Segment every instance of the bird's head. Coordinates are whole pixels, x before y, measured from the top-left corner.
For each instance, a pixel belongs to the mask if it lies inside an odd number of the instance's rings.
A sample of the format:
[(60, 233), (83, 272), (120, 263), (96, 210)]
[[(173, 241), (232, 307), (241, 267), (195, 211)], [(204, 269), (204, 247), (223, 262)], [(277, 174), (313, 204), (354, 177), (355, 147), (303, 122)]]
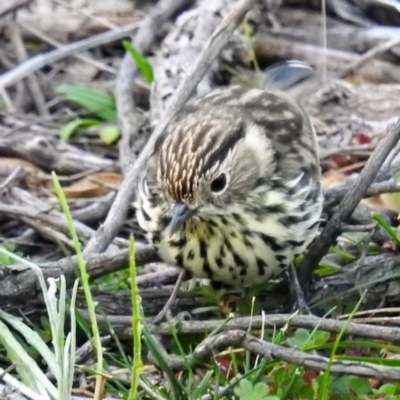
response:
[(236, 111), (225, 107), (211, 107), (186, 114), (170, 125), (168, 133), (160, 148), (158, 155), (157, 184), (163, 197), (168, 203), (172, 214), (171, 230), (176, 231), (187, 221), (194, 217), (207, 217), (228, 212), (231, 207), (245, 203), (247, 198), (257, 189), (261, 182), (266, 183), (274, 170), (275, 164), (273, 147), (263, 128)]

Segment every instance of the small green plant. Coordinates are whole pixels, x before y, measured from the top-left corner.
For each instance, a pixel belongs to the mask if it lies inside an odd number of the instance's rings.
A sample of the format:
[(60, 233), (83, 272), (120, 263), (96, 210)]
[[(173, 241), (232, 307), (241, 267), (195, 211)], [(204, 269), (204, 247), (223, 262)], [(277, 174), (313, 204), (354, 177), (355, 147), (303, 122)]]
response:
[(65, 84), (58, 87), (57, 92), (67, 100), (74, 102), (93, 113), (104, 121), (115, 122), (117, 118), (116, 107), (114, 98), (99, 91), (76, 85)]
[(398, 395), (400, 394), (399, 385), (400, 384), (387, 383), (382, 385), (379, 389), (375, 389), (374, 392), (377, 396), (377, 398), (382, 398), (382, 396), (379, 396), (383, 394), (385, 399), (389, 399), (393, 396)]
[[(60, 134), (60, 138), (65, 141), (69, 140), (83, 128), (95, 127), (98, 126), (99, 137), (103, 143), (108, 144), (115, 143), (120, 137), (120, 130), (116, 124), (117, 118), (117, 113), (115, 100), (113, 97), (99, 91), (77, 85), (67, 84), (63, 84), (56, 90), (64, 99), (77, 104), (91, 113), (98, 118), (78, 118), (69, 122), (62, 127)], [(150, 83), (154, 81), (153, 68), (144, 55), (134, 48), (131, 43), (124, 41), (123, 45), (126, 50), (132, 57), (145, 78)]]
[(143, 54), (138, 50), (133, 47), (131, 43), (127, 41), (123, 41), (123, 45), (125, 49), (131, 56), (136, 63), (139, 69), (147, 81), (147, 82), (152, 83), (154, 79), (153, 69), (151, 65)]
[[(12, 255), (11, 257), (6, 254), (2, 252), (0, 252), (0, 264), (3, 265), (11, 265), (15, 263), (16, 262), (14, 257)], [(16, 250), (16, 246), (13, 244), (4, 244), (3, 246), (5, 250), (16, 255), (21, 255), (17, 253), (19, 252), (14, 251)]]
[(385, 229), (388, 234), (393, 238), (397, 245), (400, 245), (400, 238), (398, 232), (387, 223), (384, 219), (384, 218), (375, 212), (372, 212), (371, 215), (372, 219), (373, 219), (378, 222), (379, 225), (384, 229)]
[(329, 332), (321, 331), (317, 330), (311, 333), (307, 329), (300, 328), (295, 331), (295, 333), (293, 337), (287, 339), (287, 343), (291, 345), (292, 347), (296, 347), (303, 351), (307, 350), (311, 347), (319, 346), (327, 342), (330, 336)]
[(66, 84), (61, 86), (57, 89), (58, 93), (66, 100), (73, 102), (92, 113), (98, 118), (78, 118), (69, 122), (62, 127), (60, 134), (60, 138), (65, 141), (70, 140), (80, 129), (85, 128), (98, 126), (100, 139), (106, 144), (111, 144), (118, 140), (120, 136), (120, 131), (116, 124), (117, 118), (116, 104), (114, 98), (110, 96), (95, 90), (76, 85), (70, 85)]
[(251, 60), (255, 69), (259, 74), (261, 71), (255, 52), (253, 44), (253, 38), (252, 40), (251, 30), (247, 20), (243, 20), (243, 28), (244, 32), (248, 45), (248, 46), (250, 53)]
[[(75, 304), (77, 292), (78, 281), (76, 281), (73, 289), (70, 308), (70, 316), (71, 332), (64, 336), (64, 327), (66, 311), (66, 283), (63, 275), (59, 280), (59, 298), (56, 297), (57, 289), (56, 279), (49, 279), (49, 285), (47, 289), (42, 270), (38, 266), (10, 252), (4, 248), (0, 248), (0, 254), (23, 264), (33, 270), (38, 278), (48, 314), (52, 340), (52, 346), (48, 346), (36, 331), (24, 323), (21, 319), (0, 310), (0, 342), (7, 352), (7, 357), (16, 367), (20, 380), (13, 376), (7, 371), (0, 367), (0, 375), (2, 380), (29, 399), (36, 400), (62, 400), (71, 398), (72, 387), (74, 378), (76, 343), (76, 333)], [(29, 347), (34, 349), (42, 358), (47, 365), (49, 372), (55, 377), (56, 385), (52, 383), (32, 356)], [(10, 325), (18, 334), (11, 332)], [(23, 339), (25, 343), (19, 343)]]
[(133, 352), (134, 350), (132, 368), (131, 387), (128, 400), (136, 400), (139, 383), (140, 375), (143, 368), (143, 363), (141, 357), (141, 343), (143, 326), (141, 320), (141, 315), (140, 296), (136, 278), (136, 271), (134, 245), (133, 236), (130, 237), (129, 260), (129, 264), (131, 276), (131, 290), (133, 321), (132, 320), (133, 336)]
[(77, 256), (80, 275), (81, 280), (89, 313), (92, 330), (93, 340), (96, 351), (97, 361), (96, 376), (95, 399), (100, 398), (102, 387), (103, 359), (103, 352), (98, 325), (96, 317), (95, 304), (90, 290), (89, 279), (89, 275), (86, 269), (86, 263), (83, 256), (78, 236), (75, 228), (70, 210), (63, 191), (56, 174), (53, 171), (52, 175), (54, 188), (59, 200), (62, 209), (65, 215)]
[(259, 382), (253, 386), (252, 382), (246, 379), (242, 379), (239, 383), (239, 386), (234, 389), (235, 394), (239, 397), (239, 400), (279, 400), (279, 397), (271, 395), (269, 395), (270, 390), (267, 384), (263, 382)]
[(83, 118), (79, 118), (74, 120), (73, 120), (64, 125), (61, 130), (60, 135), (61, 140), (66, 141), (70, 140), (73, 135), (81, 128), (96, 126), (100, 125), (101, 121), (95, 119)]
[(334, 357), (335, 357), (341, 340), (346, 330), (348, 323), (350, 323), (354, 315), (357, 311), (362, 303), (363, 300), (366, 294), (365, 290), (360, 299), (356, 305), (353, 310), (342, 329), (337, 336), (332, 348), (327, 367), (324, 373), (322, 380), (321, 386), (319, 392), (319, 400), (323, 400), (327, 399), (329, 395), (328, 390), (329, 386), (329, 382), (332, 376), (330, 375)]

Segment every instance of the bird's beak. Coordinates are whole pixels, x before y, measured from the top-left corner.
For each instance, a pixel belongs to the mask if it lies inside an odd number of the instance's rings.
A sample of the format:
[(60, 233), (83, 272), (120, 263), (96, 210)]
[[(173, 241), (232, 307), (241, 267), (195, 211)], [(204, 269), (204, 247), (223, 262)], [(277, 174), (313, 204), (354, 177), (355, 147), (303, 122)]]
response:
[(176, 232), (182, 225), (182, 224), (195, 214), (196, 210), (190, 208), (184, 204), (180, 203), (178, 203), (174, 205), (172, 219), (170, 225), (170, 233), (172, 234)]

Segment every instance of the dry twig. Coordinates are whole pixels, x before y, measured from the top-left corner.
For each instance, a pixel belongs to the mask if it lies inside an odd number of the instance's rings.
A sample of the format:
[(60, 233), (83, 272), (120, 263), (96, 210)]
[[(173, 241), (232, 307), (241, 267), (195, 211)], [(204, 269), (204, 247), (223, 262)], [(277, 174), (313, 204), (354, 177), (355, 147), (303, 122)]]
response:
[[(329, 206), (337, 202), (345, 196), (354, 184), (355, 180), (351, 179), (339, 185), (326, 189), (324, 194), (325, 196), (325, 206)], [(365, 198), (376, 196), (385, 193), (394, 193), (400, 191), (400, 182), (393, 180), (388, 180), (386, 181), (373, 183), (368, 189), (364, 195), (364, 199)]]
[(375, 58), (384, 52), (389, 50), (394, 47), (400, 44), (400, 38), (396, 37), (388, 41), (380, 44), (372, 48), (361, 56), (359, 59), (354, 61), (347, 66), (339, 75), (340, 78), (344, 78), (350, 74), (354, 73), (368, 62), (374, 58)]
[(0, 91), (20, 81), (41, 68), (54, 63), (62, 59), (107, 43), (124, 38), (132, 34), (139, 25), (139, 22), (135, 22), (114, 31), (110, 31), (67, 45), (62, 48), (51, 51), (45, 54), (40, 54), (28, 60), (0, 76)]
[[(206, 338), (203, 342), (198, 345), (189, 358), (194, 365), (200, 361), (204, 361), (212, 357), (216, 354), (230, 347), (241, 348), (255, 354), (271, 360), (279, 360), (302, 366), (308, 369), (319, 371), (323, 371), (328, 367), (329, 359), (315, 354), (309, 354), (296, 349), (270, 343), (257, 338), (241, 330), (233, 330), (228, 332), (224, 332), (217, 335)], [(400, 367), (384, 366), (370, 363), (340, 360), (335, 359), (330, 366), (331, 373), (363, 376), (377, 379), (388, 380), (400, 380)], [(176, 369), (187, 368), (188, 358), (175, 358), (171, 367)]]
[[(48, 109), (46, 105), (46, 100), (44, 95), (41, 89), (37, 76), (34, 74), (30, 74), (26, 79), (31, 96), (39, 115), (43, 117), (47, 117), (50, 115)], [(14, 21), (8, 20), (7, 27), (10, 37), (11, 42), (15, 50), (17, 57), (18, 61), (20, 64), (28, 60), (29, 57), (23, 42), (19, 27)]]
[[(37, 37), (46, 43), (50, 44), (56, 48), (61, 50), (65, 48), (65, 45), (53, 39), (35, 27), (27, 25), (21, 22), (17, 23), (26, 31), (32, 33), (33, 36)], [(99, 61), (80, 54), (72, 54), (72, 58), (73, 57), (82, 61), (88, 64), (92, 65), (101, 70), (106, 71), (113, 74), (117, 74), (115, 68), (109, 66), (104, 63)]]
[[(270, 314), (264, 317), (259, 316), (234, 318), (223, 325), (222, 330), (247, 330), (250, 325), (253, 330), (258, 330), (263, 327), (273, 329), (284, 326), (288, 324), (292, 327), (310, 329), (318, 328), (318, 329), (334, 333), (338, 333), (346, 327), (345, 334), (375, 340), (383, 340), (387, 341), (400, 342), (400, 328), (367, 325), (350, 322), (346, 325), (346, 321), (340, 321), (330, 318), (321, 318), (311, 315), (275, 314)], [(206, 332), (210, 332), (221, 326), (221, 320), (216, 319), (204, 321), (179, 321), (175, 327), (178, 332), (183, 335), (196, 335)], [(151, 333), (162, 335), (171, 335), (171, 321), (157, 325), (149, 324), (148, 328)], [(129, 316), (123, 318), (109, 316), (111, 323), (115, 317), (115, 322), (121, 323), (125, 322), (128, 330), (130, 329), (131, 320)]]

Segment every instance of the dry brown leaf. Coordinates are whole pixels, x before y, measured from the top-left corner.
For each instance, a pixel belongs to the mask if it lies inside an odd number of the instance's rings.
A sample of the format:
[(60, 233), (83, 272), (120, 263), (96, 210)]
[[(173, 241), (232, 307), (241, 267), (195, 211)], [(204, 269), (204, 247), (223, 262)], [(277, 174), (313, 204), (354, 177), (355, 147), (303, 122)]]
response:
[(96, 173), (85, 177), (74, 183), (70, 187), (63, 188), (66, 198), (79, 198), (98, 197), (104, 195), (113, 190), (117, 190), (122, 182), (122, 175), (115, 173), (107, 172), (102, 173)]
[(323, 175), (321, 182), (324, 189), (330, 188), (337, 185), (341, 183), (346, 179), (346, 175), (336, 170), (330, 170)]
[(369, 378), (368, 381), (371, 387), (372, 388), (376, 388), (380, 386), (382, 382), (381, 380), (373, 378)]
[(397, 251), (397, 247), (394, 241), (387, 241), (383, 243), (381, 247), (384, 249), (389, 250), (394, 252)]
[(19, 178), (23, 180), (28, 187), (36, 187), (45, 181), (49, 180), (51, 178), (44, 171), (34, 164), (28, 161), (23, 160), (18, 158), (0, 157), (0, 180), (4, 180), (12, 174), (15, 170), (15, 169), (20, 168)]

